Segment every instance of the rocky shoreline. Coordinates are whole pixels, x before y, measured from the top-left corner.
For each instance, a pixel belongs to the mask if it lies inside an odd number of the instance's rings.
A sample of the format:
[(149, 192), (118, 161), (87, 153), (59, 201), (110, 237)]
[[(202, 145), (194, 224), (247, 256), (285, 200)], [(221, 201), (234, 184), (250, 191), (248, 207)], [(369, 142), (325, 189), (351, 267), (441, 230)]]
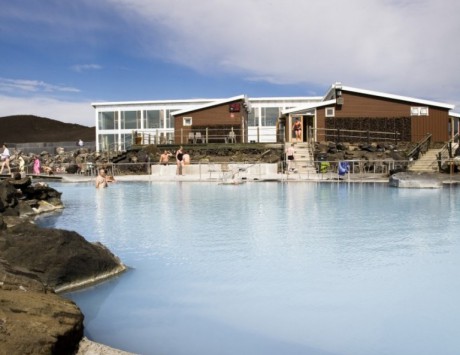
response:
[[(127, 267), (101, 243), (90, 243), (76, 232), (59, 229), (41, 228), (33, 223), (33, 219), (37, 214), (58, 210), (64, 207), (60, 198), (61, 194), (43, 183), (32, 184), (30, 179), (17, 177), (0, 181), (0, 354), (70, 354), (77, 353), (83, 338), (83, 315), (75, 303), (60, 296), (59, 292), (94, 283), (125, 271)], [(97, 348), (98, 344), (83, 342), (81, 346)]]

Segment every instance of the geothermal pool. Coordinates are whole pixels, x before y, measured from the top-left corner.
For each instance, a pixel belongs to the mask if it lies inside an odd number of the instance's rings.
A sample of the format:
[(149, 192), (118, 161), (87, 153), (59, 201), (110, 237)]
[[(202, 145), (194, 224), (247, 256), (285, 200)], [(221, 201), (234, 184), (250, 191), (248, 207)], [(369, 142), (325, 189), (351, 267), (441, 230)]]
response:
[(184, 183), (118, 182), (103, 190), (96, 190), (93, 184), (51, 183), (52, 187), (62, 191), (65, 211), (38, 219), (41, 225), (75, 230), (89, 240), (102, 242), (132, 268), (126, 273), (100, 285), (65, 295), (77, 303), (85, 315), (85, 332), (90, 339), (127, 351), (143, 354), (199, 355), (232, 354), (244, 355), (297, 354), (457, 354), (460, 347), (458, 328), (460, 316), (460, 200), (459, 189), (414, 190), (394, 189), (382, 184), (314, 183), (248, 183), (241, 185), (220, 185), (216, 183)]

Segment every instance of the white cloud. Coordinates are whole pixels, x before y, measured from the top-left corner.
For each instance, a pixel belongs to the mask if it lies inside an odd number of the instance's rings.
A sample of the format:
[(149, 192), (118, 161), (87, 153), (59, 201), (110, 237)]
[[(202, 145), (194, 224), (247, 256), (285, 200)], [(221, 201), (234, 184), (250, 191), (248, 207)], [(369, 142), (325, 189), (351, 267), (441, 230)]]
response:
[(0, 91), (12, 93), (16, 93), (25, 92), (29, 93), (34, 92), (34, 93), (41, 92), (51, 93), (56, 92), (78, 93), (80, 90), (76, 88), (66, 86), (56, 85), (50, 84), (42, 81), (2, 78), (0, 76)]
[(457, 15), (460, 11), (460, 2), (453, 0), (438, 1), (432, 0), (339, 0), (319, 1), (291, 0), (223, 0), (218, 1), (160, 0), (105, 0), (117, 9), (131, 23), (138, 23), (140, 40), (151, 53), (204, 73), (223, 72), (235, 73), (252, 80), (269, 78), (269, 82), (327, 86), (339, 80), (348, 85), (412, 96), (426, 97), (443, 101), (454, 100), (460, 89), (460, 72), (458, 68), (459, 47), (455, 43), (460, 27)]
[(90, 102), (76, 102), (62, 101), (46, 97), (38, 97), (23, 98), (0, 95), (0, 117), (14, 115), (35, 115), (69, 123), (75, 123), (86, 126), (95, 126), (95, 112)]
[(72, 70), (73, 70), (77, 72), (81, 72), (91, 70), (99, 70), (103, 67), (97, 64), (77, 64), (72, 66)]

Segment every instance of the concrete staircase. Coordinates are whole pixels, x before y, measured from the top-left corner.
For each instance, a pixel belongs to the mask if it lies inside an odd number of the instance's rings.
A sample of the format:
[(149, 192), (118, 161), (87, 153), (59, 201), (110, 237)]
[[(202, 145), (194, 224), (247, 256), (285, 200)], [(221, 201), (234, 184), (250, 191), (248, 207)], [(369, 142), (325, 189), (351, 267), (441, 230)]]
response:
[(409, 166), (408, 170), (414, 172), (433, 172), (438, 171), (437, 155), (441, 149), (429, 149), (426, 153), (422, 155)]
[[(317, 174), (316, 170), (313, 164), (313, 157), (311, 156), (309, 144), (304, 142), (300, 143), (294, 143), (294, 166), (297, 174), (301, 176), (304, 175), (309, 175), (309, 176)], [(291, 144), (290, 142), (286, 144)]]

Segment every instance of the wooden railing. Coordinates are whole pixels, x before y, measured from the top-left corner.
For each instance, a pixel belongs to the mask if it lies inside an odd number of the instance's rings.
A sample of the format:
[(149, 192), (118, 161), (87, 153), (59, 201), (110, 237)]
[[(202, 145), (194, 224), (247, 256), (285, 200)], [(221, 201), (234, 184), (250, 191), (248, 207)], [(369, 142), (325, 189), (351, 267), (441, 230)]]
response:
[(316, 131), (316, 137), (320, 136), (324, 136), (325, 140), (337, 142), (366, 142), (368, 145), (372, 142), (385, 142), (390, 141), (396, 143), (401, 140), (401, 134), (398, 132), (384, 132), (380, 131), (360, 130), (334, 129), (320, 128), (313, 128), (313, 131)]

